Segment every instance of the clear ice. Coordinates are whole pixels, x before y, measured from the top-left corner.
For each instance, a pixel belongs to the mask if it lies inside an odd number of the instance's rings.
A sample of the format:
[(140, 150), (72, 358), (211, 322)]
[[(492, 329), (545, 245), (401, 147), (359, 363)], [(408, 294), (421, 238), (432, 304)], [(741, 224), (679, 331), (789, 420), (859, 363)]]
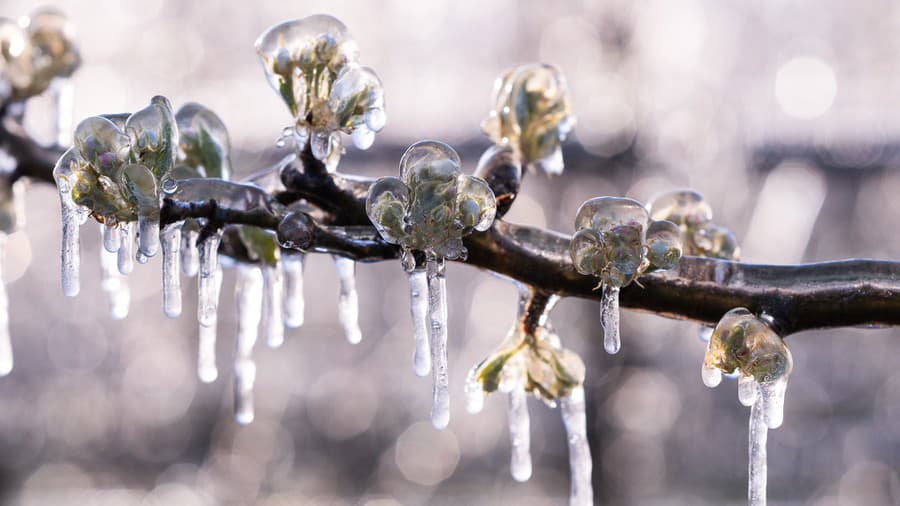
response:
[(361, 342), (362, 336), (358, 320), (359, 315), (358, 296), (355, 281), (355, 276), (356, 262), (350, 259), (343, 257), (334, 255), (333, 257), (339, 279), (340, 289), (338, 307), (338, 315), (348, 341), (354, 344)]
[(284, 283), (281, 269), (278, 264), (266, 264), (262, 268), (264, 294), (263, 301), (263, 312), (262, 323), (263, 333), (267, 345), (272, 348), (280, 347), (284, 341)]
[(118, 270), (121, 274), (126, 275), (130, 274), (133, 270), (134, 266), (134, 242), (135, 238), (134, 227), (134, 223), (128, 222), (119, 223), (119, 229), (120, 237), (117, 261)]
[[(199, 325), (198, 360), (198, 376), (201, 381), (205, 383), (210, 383), (216, 380), (218, 376), (218, 371), (216, 363), (217, 319), (209, 326)], [(215, 297), (218, 301), (220, 295), (223, 275), (222, 268), (218, 266), (214, 279)]]
[(751, 408), (749, 427), (749, 465), (748, 498), (749, 506), (764, 506), (766, 502), (767, 474), (767, 436), (768, 428), (765, 421), (765, 412), (761, 401), (757, 401)]
[[(414, 371), (417, 376), (427, 376), (431, 370), (431, 355), (429, 342), (428, 303), (428, 281), (426, 271), (422, 268), (408, 273), (408, 278), (410, 294), (410, 309), (414, 333), (415, 346), (414, 359)], [(479, 384), (478, 391), (482, 390)]]
[(198, 320), (202, 326), (212, 326), (216, 320), (218, 298), (216, 294), (215, 281), (214, 277), (217, 269), (217, 255), (219, 244), (221, 240), (221, 231), (216, 231), (207, 235), (199, 244), (200, 266), (198, 286)]
[(284, 278), (284, 322), (287, 327), (292, 328), (297, 328), (302, 326), (304, 322), (305, 304), (303, 289), (303, 274), (305, 254), (301, 253), (283, 253), (281, 257), (280, 265), (282, 269)]
[(478, 367), (476, 366), (470, 370), (467, 376), (464, 389), (466, 402), (466, 410), (471, 414), (479, 413), (483, 408), (485, 397), (485, 393), (481, 383), (478, 381), (477, 376)]
[(615, 354), (619, 351), (621, 344), (619, 330), (619, 287), (612, 286), (604, 282), (601, 303), (601, 323), (604, 334), (604, 347), (607, 353), (611, 354)]
[(181, 262), (182, 271), (185, 276), (192, 277), (198, 275), (200, 262), (199, 257), (199, 249), (198, 244), (199, 232), (195, 225), (190, 225), (186, 222), (182, 231)]
[(532, 473), (532, 464), (530, 452), (530, 422), (527, 404), (527, 394), (521, 384), (509, 392), (508, 407), (508, 416), (509, 432), (512, 451), (511, 456), (511, 475), (516, 481), (523, 482), (528, 480)]
[(450, 414), (448, 383), (447, 344), (447, 320), (448, 316), (447, 305), (446, 282), (444, 271), (444, 260), (440, 258), (429, 258), (426, 263), (428, 294), (428, 309), (430, 321), (430, 340), (433, 386), (433, 400), (431, 414), (432, 423), (435, 428), (442, 429), (448, 426)]
[[(106, 294), (111, 318), (118, 320), (124, 319), (129, 314), (130, 298), (130, 290), (128, 285), (126, 276), (119, 272), (118, 265), (117, 253), (108, 251), (104, 246), (99, 249), (102, 274), (101, 288)], [(107, 227), (101, 224), (101, 232)]]
[(592, 459), (586, 431), (585, 399), (583, 387), (578, 387), (572, 391), (570, 395), (562, 398), (560, 405), (568, 441), (571, 482), (569, 506), (589, 506), (593, 504), (592, 473)]
[(163, 307), (165, 315), (171, 318), (178, 317), (182, 311), (182, 298), (180, 282), (180, 254), (182, 221), (166, 225), (161, 234), (163, 261), (162, 271), (163, 275)]
[(234, 369), (234, 404), (235, 420), (241, 424), (247, 424), (253, 421), (254, 417), (253, 387), (256, 375), (256, 366), (252, 355), (253, 349), (258, 338), (259, 327), (262, 316), (263, 280), (263, 275), (259, 267), (251, 264), (238, 264), (236, 271), (237, 275), (236, 286), (236, 308), (238, 316), (238, 331)]
[(64, 294), (71, 297), (76, 296), (80, 290), (80, 253), (79, 230), (85, 211), (73, 201), (71, 192), (73, 175), (70, 166), (75, 152), (71, 149), (58, 161), (54, 171), (54, 177), (56, 181), (61, 203), (62, 234), (61, 255), (61, 283)]

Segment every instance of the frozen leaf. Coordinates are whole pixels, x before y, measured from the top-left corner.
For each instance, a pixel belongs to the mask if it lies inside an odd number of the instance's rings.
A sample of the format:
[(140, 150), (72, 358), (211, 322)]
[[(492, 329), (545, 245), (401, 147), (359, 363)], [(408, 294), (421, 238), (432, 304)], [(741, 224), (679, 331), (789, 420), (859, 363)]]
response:
[(179, 133), (178, 141), (179, 153), (179, 158), (187, 166), (195, 170), (199, 176), (229, 180), (232, 171), (230, 155), (230, 142), (227, 130), (221, 119), (211, 110), (197, 103), (186, 103), (178, 110), (175, 117)]

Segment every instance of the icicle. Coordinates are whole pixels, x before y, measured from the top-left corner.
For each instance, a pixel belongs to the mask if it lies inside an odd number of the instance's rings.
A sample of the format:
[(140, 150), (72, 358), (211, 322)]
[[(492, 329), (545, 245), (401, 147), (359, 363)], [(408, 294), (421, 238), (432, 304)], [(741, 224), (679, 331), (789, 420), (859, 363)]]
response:
[(235, 381), (234, 392), (234, 405), (236, 421), (241, 424), (247, 424), (253, 421), (254, 417), (253, 389), (256, 373), (256, 366), (252, 356), (252, 352), (258, 337), (258, 330), (261, 318), (262, 306), (263, 276), (258, 266), (247, 264), (239, 264), (236, 269), (237, 275), (236, 302), (238, 317), (238, 327), (237, 348), (234, 366)]
[(753, 376), (740, 373), (738, 381), (738, 394), (740, 403), (745, 406), (751, 406), (756, 402), (758, 395), (759, 387)]
[(763, 414), (766, 424), (770, 429), (775, 429), (781, 426), (783, 421), (783, 415), (784, 401), (787, 383), (786, 376), (771, 382), (759, 384), (759, 400), (762, 402)]
[(108, 252), (117, 252), (120, 245), (120, 235), (119, 231), (115, 225), (105, 224), (107, 225), (101, 225), (101, 231), (103, 246)]
[(64, 294), (71, 297), (76, 296), (80, 290), (80, 254), (79, 231), (82, 212), (72, 199), (69, 184), (61, 177), (58, 181), (61, 204), (62, 226), (61, 265), (61, 281)]
[(701, 376), (704, 384), (708, 387), (713, 388), (717, 386), (721, 383), (722, 377), (722, 373), (718, 368), (714, 367), (708, 367), (704, 361), (701, 371)]
[(52, 83), (52, 91), (55, 104), (56, 141), (59, 146), (72, 146), (72, 135), (74, 131), (73, 124), (73, 111), (74, 97), (73, 86), (70, 79), (66, 78), (55, 78)]
[(508, 414), (509, 431), (512, 450), (511, 461), (511, 474), (516, 481), (523, 482), (528, 480), (532, 473), (532, 465), (530, 451), (530, 423), (527, 402), (526, 393), (523, 387), (520, 385), (509, 393)]
[(0, 233), (0, 376), (6, 376), (12, 371), (13, 365), (13, 350), (12, 352), (9, 324), (9, 302), (5, 284), (2, 278), (5, 265), (6, 255), (6, 247), (7, 235), (4, 233)]
[(765, 506), (766, 502), (767, 474), (767, 427), (765, 419), (765, 409), (761, 398), (751, 408), (749, 427), (749, 469), (748, 492), (749, 506)]
[(356, 264), (353, 260), (343, 257), (333, 255), (338, 274), (340, 285), (340, 291), (338, 307), (338, 315), (348, 341), (353, 344), (360, 343), (362, 336), (358, 321), (359, 310), (358, 305), (358, 297), (355, 284), (355, 274)]
[(199, 251), (197, 241), (198, 241), (199, 233), (197, 229), (192, 227), (185, 227), (182, 232), (182, 239), (181, 258), (183, 274), (189, 277), (195, 276), (199, 271)]
[[(110, 317), (116, 320), (124, 319), (129, 314), (130, 298), (130, 290), (127, 283), (127, 279), (118, 269), (117, 253), (108, 251), (105, 247), (101, 247), (100, 250), (102, 277), (101, 286), (103, 291), (106, 292), (109, 307)], [(101, 224), (101, 230), (107, 228)]]
[(156, 255), (158, 251), (160, 243), (160, 216), (158, 212), (152, 213), (140, 213), (138, 217), (138, 226), (139, 230), (138, 237), (139, 242), (138, 261), (143, 264), (151, 257)]
[(177, 318), (182, 313), (182, 304), (180, 280), (180, 254), (182, 221), (167, 225), (161, 233), (163, 260), (163, 308), (166, 315), (171, 318)]
[(278, 265), (267, 265), (262, 268), (264, 287), (263, 310), (263, 332), (268, 346), (272, 348), (280, 347), (284, 341), (284, 286), (282, 272)]
[(715, 327), (704, 325), (700, 325), (698, 331), (698, 338), (703, 342), (708, 343), (710, 340)]
[(619, 331), (619, 287), (615, 287), (604, 283), (601, 302), (601, 323), (604, 333), (604, 347), (608, 354), (616, 354), (619, 350), (621, 345)]
[(430, 340), (433, 386), (433, 401), (431, 415), (432, 423), (435, 428), (442, 429), (448, 425), (450, 413), (448, 386), (447, 345), (447, 305), (446, 282), (444, 274), (444, 259), (431, 256), (426, 261), (430, 326)]
[(216, 231), (208, 234), (199, 244), (200, 266), (198, 288), (198, 320), (202, 326), (210, 326), (216, 321), (217, 301), (214, 278), (217, 267), (217, 253), (221, 237), (221, 231)]
[(124, 222), (119, 224), (120, 234), (120, 243), (118, 251), (118, 258), (117, 263), (120, 274), (129, 275), (133, 270), (133, 252), (135, 235), (134, 228), (134, 223), (128, 222)]
[(285, 326), (292, 328), (297, 328), (302, 326), (304, 322), (305, 303), (303, 291), (303, 274), (305, 254), (301, 253), (283, 253), (280, 262), (284, 277), (284, 314)]
[(570, 499), (570, 506), (589, 506), (593, 504), (592, 473), (592, 459), (586, 431), (585, 399), (583, 387), (577, 387), (568, 396), (561, 398), (561, 412), (567, 435), (571, 478)]
[(483, 409), (485, 394), (482, 385), (477, 379), (478, 366), (471, 369), (466, 379), (465, 388), (466, 408), (468, 412), (473, 414), (478, 413)]
[(410, 308), (415, 340), (414, 367), (415, 374), (419, 376), (426, 376), (432, 368), (429, 341), (428, 308), (428, 279), (424, 269), (410, 271), (408, 277), (410, 296)]
[[(199, 324), (198, 365), (198, 376), (201, 381), (205, 383), (210, 383), (216, 380), (218, 373), (216, 362), (217, 319), (217, 318), (213, 325), (206, 327)], [(222, 268), (218, 266), (215, 276), (215, 298), (219, 300), (223, 275)]]

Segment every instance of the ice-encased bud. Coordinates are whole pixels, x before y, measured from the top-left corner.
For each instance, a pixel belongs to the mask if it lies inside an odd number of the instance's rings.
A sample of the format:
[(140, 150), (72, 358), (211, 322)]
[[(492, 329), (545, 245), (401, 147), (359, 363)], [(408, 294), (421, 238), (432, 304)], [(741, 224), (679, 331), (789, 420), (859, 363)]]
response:
[(17, 23), (11, 19), (0, 18), (0, 82), (8, 83), (9, 87), (4, 94), (0, 85), (0, 100), (7, 94), (14, 100), (23, 100), (44, 92), (55, 78), (70, 77), (81, 62), (74, 40), (75, 32), (73, 25), (60, 11), (50, 8), (41, 8)]
[(491, 112), (482, 124), (482, 129), (495, 144), (511, 146), (527, 165), (552, 174), (559, 174), (564, 169), (560, 144), (574, 127), (575, 119), (571, 112), (569, 92), (564, 76), (555, 66), (534, 63), (521, 66), (506, 72), (495, 81)]
[(648, 229), (646, 238), (647, 250), (647, 258), (650, 263), (650, 269), (668, 270), (676, 267), (682, 254), (682, 249), (681, 232), (679, 227), (671, 221), (663, 220), (651, 222)]
[(164, 96), (154, 96), (147, 107), (135, 112), (125, 122), (125, 132), (131, 137), (132, 160), (149, 168), (156, 178), (161, 180), (170, 173), (173, 168), (176, 159), (178, 142), (178, 132), (171, 104)]
[(287, 104), (294, 118), (293, 130), (297, 149), (302, 151), (308, 144), (314, 157), (322, 162), (333, 171), (343, 150), (340, 132), (352, 135), (354, 144), (361, 149), (367, 149), (374, 142), (374, 135), (384, 127), (385, 121), (383, 85), (373, 70), (358, 64), (358, 47), (341, 22), (330, 16), (317, 15), (282, 23), (269, 29), (257, 39), (256, 47), (271, 85)]
[(690, 241), (693, 245), (693, 255), (737, 261), (740, 257), (740, 248), (737, 240), (734, 234), (728, 228), (713, 224), (707, 224), (697, 228), (691, 233)]
[(369, 218), (387, 241), (399, 245), (408, 250), (430, 251), (440, 258), (454, 259), (464, 255), (462, 237), (476, 230), (483, 231), (490, 227), (496, 214), (496, 201), (490, 188), (483, 179), (462, 174), (458, 156), (452, 148), (438, 141), (419, 141), (407, 150), (400, 163), (401, 178), (387, 177), (379, 179), (370, 189), (366, 207)]
[(768, 383), (787, 377), (792, 369), (792, 360), (791, 353), (782, 340), (767, 323), (744, 308), (736, 308), (725, 314), (717, 325), (711, 336), (704, 359), (704, 369), (715, 368), (728, 375), (738, 370), (743, 374), (752, 377), (757, 383)]
[(694, 227), (708, 223), (712, 220), (712, 210), (708, 204), (698, 192), (691, 190), (675, 190), (659, 195), (646, 204), (652, 220), (668, 220), (680, 226)]
[(599, 197), (586, 201), (580, 208), (575, 219), (576, 233), (570, 245), (570, 252), (577, 270), (583, 274), (598, 276), (604, 284), (617, 287), (625, 286), (639, 274), (644, 260), (644, 244), (649, 221), (649, 217), (644, 207), (638, 202), (632, 199), (616, 197)]
[(231, 178), (230, 140), (226, 127), (220, 118), (211, 110), (197, 103), (186, 103), (174, 114), (179, 133), (178, 142), (179, 154), (178, 158), (183, 163), (197, 171), (203, 177), (219, 178), (227, 180)]
[(257, 39), (255, 46), (271, 86), (285, 102), (296, 119), (305, 116), (307, 105), (321, 95), (327, 97), (328, 89), (340, 70), (348, 63), (358, 61), (359, 50), (356, 42), (350, 35), (345, 25), (334, 17), (326, 15), (314, 15), (280, 23), (268, 29)]

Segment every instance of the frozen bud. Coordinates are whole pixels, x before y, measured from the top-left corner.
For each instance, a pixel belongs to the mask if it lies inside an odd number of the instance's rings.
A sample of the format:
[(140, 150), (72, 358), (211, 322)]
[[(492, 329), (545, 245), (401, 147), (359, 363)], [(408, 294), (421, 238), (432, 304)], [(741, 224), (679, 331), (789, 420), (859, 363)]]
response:
[(176, 157), (178, 141), (178, 133), (174, 116), (171, 105), (165, 97), (154, 96), (150, 105), (134, 113), (126, 120), (125, 131), (131, 138), (132, 158), (147, 167), (154, 175), (159, 180), (168, 175), (174, 167)]
[(482, 124), (482, 128), (495, 144), (510, 146), (521, 158), (525, 164), (552, 174), (559, 174), (564, 170), (560, 144), (574, 127), (575, 119), (571, 112), (569, 92), (565, 79), (557, 68), (546, 64), (527, 64), (506, 72), (496, 80), (492, 102), (493, 108)]
[(74, 29), (72, 23), (58, 10), (50, 8), (42, 8), (18, 23), (8, 19), (0, 19), (0, 81), (6, 81), (10, 87), (8, 93), (16, 100), (23, 100), (44, 92), (55, 78), (71, 76), (80, 63), (80, 57), (74, 41)]
[(740, 248), (736, 238), (730, 230), (724, 227), (712, 224), (708, 224), (694, 230), (690, 237), (691, 242), (693, 246), (692, 250), (693, 255), (737, 261), (740, 256)]
[(782, 340), (767, 323), (744, 308), (736, 308), (725, 314), (717, 325), (710, 338), (704, 360), (704, 367), (708, 369), (715, 368), (726, 374), (730, 374), (738, 371), (747, 376), (752, 376), (758, 383), (768, 383), (787, 377), (792, 370), (792, 360), (790, 352)]
[(682, 254), (682, 245), (680, 228), (672, 222), (667, 220), (660, 220), (651, 222), (647, 232), (647, 258), (650, 263), (650, 269), (661, 270), (671, 269), (677, 266)]
[(290, 213), (282, 219), (278, 226), (277, 238), (282, 247), (304, 251), (311, 247), (315, 233), (315, 225), (312, 219), (308, 214), (299, 211)]
[(648, 203), (649, 216), (654, 220), (668, 220), (680, 226), (694, 227), (708, 223), (712, 220), (712, 210), (699, 193), (691, 190), (678, 190), (665, 193), (656, 197)]
[(221, 119), (211, 110), (197, 103), (187, 103), (180, 108), (175, 115), (178, 132), (179, 159), (186, 165), (204, 177), (230, 179), (232, 170), (230, 156), (230, 142), (227, 130)]
[[(575, 222), (577, 233), (570, 247), (570, 252), (579, 272), (600, 277), (603, 283), (615, 287), (625, 286), (640, 273), (644, 260), (644, 246), (649, 220), (646, 209), (638, 202), (632, 199), (615, 197), (598, 197), (585, 202), (578, 211)], [(588, 229), (594, 233), (581, 232)]]

